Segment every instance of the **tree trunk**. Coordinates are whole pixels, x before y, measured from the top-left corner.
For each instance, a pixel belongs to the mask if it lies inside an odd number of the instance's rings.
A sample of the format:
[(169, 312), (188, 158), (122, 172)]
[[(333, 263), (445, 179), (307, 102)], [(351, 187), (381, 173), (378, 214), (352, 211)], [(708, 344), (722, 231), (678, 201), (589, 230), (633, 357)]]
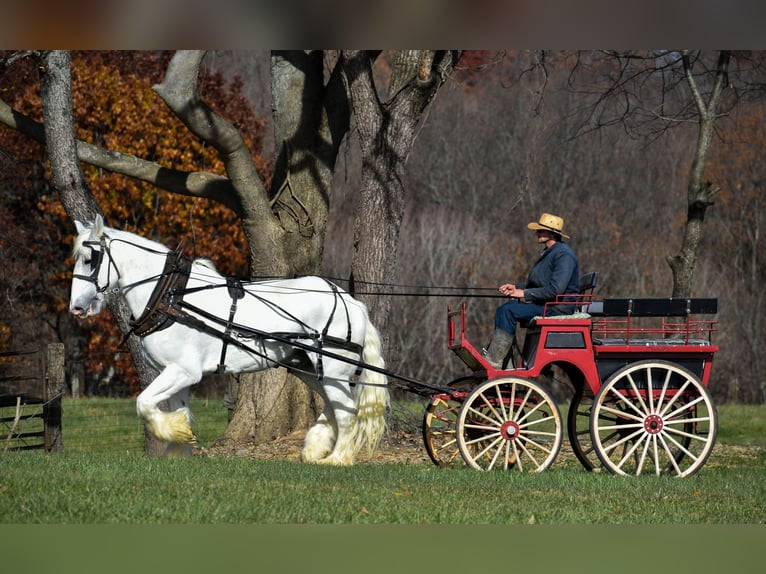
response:
[(730, 54), (726, 51), (721, 51), (717, 66), (715, 83), (709, 99), (705, 102), (693, 77), (691, 69), (692, 65), (686, 52), (683, 56), (683, 64), (687, 83), (692, 93), (699, 114), (699, 131), (697, 145), (691, 166), (687, 191), (687, 219), (680, 253), (667, 259), (673, 274), (673, 297), (690, 297), (693, 289), (693, 278), (702, 236), (704, 220), (707, 208), (713, 203), (712, 199), (718, 190), (709, 182), (703, 183), (702, 178), (714, 131), (717, 111), (723, 90), (726, 86)]
[[(71, 54), (67, 51), (51, 51), (44, 55), (41, 70), (41, 96), (43, 107), (46, 144), (55, 186), (67, 213), (72, 220), (91, 221), (101, 212), (94, 198), (84, 182), (84, 177), (78, 161), (71, 93)], [(159, 374), (147, 364), (144, 358), (140, 340), (132, 336), (128, 342), (133, 362), (138, 372), (141, 388), (145, 388)], [(122, 298), (114, 298), (109, 303), (109, 308), (115, 317), (122, 333), (128, 333), (130, 313)], [(163, 450), (163, 446), (149, 433), (145, 433), (147, 438), (145, 446), (147, 454), (157, 454)]]
[(71, 54), (67, 51), (51, 51), (44, 55), (40, 75), (45, 135), (47, 151), (55, 186), (67, 213), (72, 220), (91, 221), (101, 212), (94, 198), (84, 183), (84, 177), (77, 157), (74, 121), (71, 92)]
[[(393, 283), (395, 279), (400, 229), (404, 214), (405, 192), (403, 181), (406, 163), (415, 141), (421, 115), (459, 59), (459, 52), (436, 53), (431, 51), (404, 51), (399, 53), (389, 91), (389, 98), (385, 106), (381, 104), (376, 91), (371, 65), (371, 56), (368, 52), (345, 51), (342, 56), (346, 62), (346, 79), (360, 140), (362, 155), (362, 177), (358, 212), (355, 220), (352, 262), (352, 274), (354, 281), (387, 284)], [(389, 296), (361, 297), (369, 307), (371, 317), (382, 334), (385, 348), (391, 353), (387, 331), (391, 302)]]
[[(330, 193), (338, 150), (349, 126), (349, 109), (339, 70), (334, 70), (325, 85), (324, 54), (320, 51), (276, 51), (271, 56), (272, 104), (277, 156), (269, 197), (271, 211), (267, 216), (278, 224), (272, 236), (263, 233), (264, 226), (260, 217), (245, 222), (245, 231), (252, 246), (251, 272), (252, 276), (318, 274), (321, 268)], [(264, 442), (294, 431), (306, 429), (315, 422), (322, 409), (322, 399), (295, 377), (291, 376), (283, 369), (271, 369), (265, 372), (241, 375), (238, 379), (237, 399), (222, 443)], [(265, 241), (280, 246), (264, 258), (266, 251), (257, 247)]]
[(234, 406), (225, 434), (216, 443), (222, 445), (232, 445), (252, 443), (257, 444), (270, 441), (298, 430), (305, 430), (314, 423), (322, 409), (321, 398), (298, 379), (288, 374), (286, 370), (281, 368), (235, 376), (233, 383), (230, 387)]

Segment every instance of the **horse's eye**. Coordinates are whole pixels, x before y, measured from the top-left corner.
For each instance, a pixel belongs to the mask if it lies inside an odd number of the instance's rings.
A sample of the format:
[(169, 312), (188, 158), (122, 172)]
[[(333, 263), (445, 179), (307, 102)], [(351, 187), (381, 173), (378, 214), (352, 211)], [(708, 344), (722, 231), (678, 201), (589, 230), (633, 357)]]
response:
[(82, 261), (85, 265), (90, 266), (92, 262), (92, 259), (86, 259)]

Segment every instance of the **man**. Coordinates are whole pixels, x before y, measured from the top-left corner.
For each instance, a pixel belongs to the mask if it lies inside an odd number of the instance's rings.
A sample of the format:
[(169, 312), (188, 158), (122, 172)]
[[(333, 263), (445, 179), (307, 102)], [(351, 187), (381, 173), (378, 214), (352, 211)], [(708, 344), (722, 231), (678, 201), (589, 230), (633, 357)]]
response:
[[(570, 237), (563, 233), (563, 218), (544, 212), (538, 221), (529, 223), (527, 228), (535, 230), (538, 243), (543, 245), (544, 249), (531, 270), (526, 281), (518, 284), (507, 283), (500, 286), (498, 291), (512, 300), (498, 307), (495, 314), (495, 329), (493, 338), (485, 353), (488, 362), (495, 368), (500, 368), (512, 344), (518, 321), (528, 321), (537, 316), (543, 316), (545, 303), (554, 301), (559, 294), (577, 294), (579, 290), (579, 266), (577, 257), (569, 246), (562, 240)], [(575, 310), (575, 305), (548, 306), (547, 315), (572, 314)]]

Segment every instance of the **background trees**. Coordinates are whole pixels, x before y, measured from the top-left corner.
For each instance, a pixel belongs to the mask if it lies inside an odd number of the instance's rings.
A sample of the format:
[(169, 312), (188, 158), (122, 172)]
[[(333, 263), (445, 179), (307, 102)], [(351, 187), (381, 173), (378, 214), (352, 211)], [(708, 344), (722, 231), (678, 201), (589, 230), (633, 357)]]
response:
[[(685, 82), (680, 58), (672, 84), (660, 75), (635, 77), (643, 91), (630, 93), (634, 122), (626, 122), (625, 111), (603, 97), (617, 61), (612, 54), (591, 54), (586, 67), (583, 54), (514, 52), (502, 55), (485, 54), (479, 73), (455, 72), (452, 83), (437, 98), (407, 166), (408, 197), (398, 275), (402, 284), (492, 287), (507, 279), (524, 276), (537, 248), (525, 229), (545, 209), (563, 214), (583, 270), (598, 270), (601, 275), (597, 296), (671, 296), (674, 282), (667, 258), (681, 250), (687, 210), (689, 178), (699, 131), (692, 98)], [(737, 53), (729, 69), (729, 87), (719, 108), (703, 178), (721, 189), (707, 211), (690, 295), (719, 297), (720, 345), (711, 387), (718, 400), (763, 401), (763, 396), (754, 335), (763, 330), (762, 298), (742, 292), (744, 280), (758, 290), (758, 282), (743, 278), (741, 269), (763, 269), (763, 255), (758, 248), (757, 228), (763, 224), (761, 161), (753, 157), (764, 143), (752, 128), (759, 125), (762, 105), (757, 90), (765, 78), (759, 63), (762, 53)], [(462, 365), (444, 346), (444, 315), (446, 303), (459, 303), (461, 296), (452, 298), (394, 297), (392, 313), (395, 343), (390, 350), (392, 362), (404, 372), (427, 380), (445, 381), (463, 374)], [(340, 212), (331, 221), (325, 256), (326, 267), (331, 274), (345, 265), (342, 245), (352, 237)], [(469, 297), (470, 333), (479, 344), (490, 337), (492, 311), (499, 300)], [(695, 68), (702, 91), (713, 83), (717, 53), (702, 55)], [(611, 115), (593, 116), (599, 101)], [(467, 296), (484, 293), (464, 291)]]
[[(631, 102), (654, 114), (654, 124), (616, 122), (623, 111), (605, 98), (599, 81), (613, 82), (614, 60), (598, 54), (520, 52), (465, 55), (428, 107), (428, 121), (416, 123), (417, 136), (401, 179), (406, 193), (402, 202), (399, 251), (392, 284), (495, 288), (500, 281), (525, 275), (536, 248), (526, 233), (526, 223), (546, 210), (562, 213), (584, 269), (601, 271), (600, 295), (671, 295), (674, 279), (665, 259), (681, 247), (697, 125), (676, 119), (672, 131), (656, 125), (658, 105), (648, 105), (650, 96), (669, 107), (691, 99), (682, 82), (643, 82)], [(283, 232), (298, 242), (310, 225), (326, 225), (326, 238), (305, 269), (346, 280), (352, 270), (355, 217), (363, 180), (359, 141), (347, 109), (335, 101), (341, 54), (215, 53), (202, 63), (196, 95), (220, 116), (240, 127), (262, 186), (279, 205), (273, 210)], [(762, 256), (757, 247), (763, 225), (761, 149), (763, 109), (759, 99), (739, 99), (735, 105), (724, 99), (702, 180), (720, 189), (707, 211), (691, 295), (720, 297), (720, 352), (711, 386), (718, 399), (764, 401), (758, 340), (763, 333)], [(58, 332), (85, 337), (95, 348), (112, 350), (112, 344), (99, 339), (106, 326), (84, 333), (74, 330), (62, 312), (69, 266), (61, 266), (71, 229), (51, 216), (58, 207), (44, 175), (44, 152), (13, 131), (2, 129), (4, 234), (2, 260), (10, 263), (3, 278), (4, 293), (12, 302), (1, 332), (8, 344), (32, 323), (20, 317), (45, 316)], [(76, 106), (80, 137), (176, 169), (162, 174), (168, 178), (189, 172), (218, 181), (228, 172), (218, 153), (200, 138), (178, 139), (187, 131), (150, 88), (170, 80), (164, 75), (170, 54), (130, 54), (125, 70), (108, 61), (115, 54), (91, 54), (108, 64), (75, 66), (75, 102), (92, 89), (104, 101)], [(114, 204), (113, 224), (128, 226), (168, 243), (184, 240), (200, 254), (210, 255), (227, 273), (248, 274), (245, 230), (236, 223), (237, 203), (221, 206), (202, 198), (178, 198), (155, 185), (113, 175), (105, 166), (84, 168), (94, 189), (104, 181), (104, 203)], [(392, 296), (386, 317), (389, 367), (424, 380), (442, 381), (462, 374), (462, 365), (444, 349), (445, 304), (461, 301), (458, 291), (454, 297)], [(36, 69), (29, 61), (15, 64), (3, 73), (3, 99), (36, 118)], [(286, 117), (258, 118), (249, 109), (286, 97), (286, 91), (264, 95), (263, 77), (274, 71), (274, 85), (312, 95), (313, 111), (305, 116), (285, 110)], [(115, 374), (129, 368), (110, 354), (87, 366), (89, 391), (115, 389)], [(469, 300), (472, 336), (479, 342), (489, 334), (494, 299), (477, 297)], [(375, 59), (370, 69), (385, 112), (396, 57)], [(752, 70), (748, 88), (758, 85), (754, 54), (737, 54), (729, 68), (729, 95), (744, 95), (733, 73)], [(317, 216), (307, 220), (300, 177), (319, 190)], [(367, 284), (366, 292), (416, 291)], [(42, 234), (52, 239), (45, 250), (29, 249)], [(593, 109), (612, 112), (610, 121), (595, 122)], [(134, 73), (139, 87), (111, 83), (113, 76), (125, 81)], [(115, 139), (135, 116), (135, 126), (123, 142)], [(141, 80), (141, 58), (156, 58)], [(312, 149), (327, 152), (322, 160), (312, 156)], [(285, 252), (299, 253), (297, 242)], [(269, 260), (262, 250), (255, 261)], [(46, 274), (53, 268), (58, 284)], [(464, 290), (462, 295), (488, 294)], [(572, 69), (578, 72), (574, 91)], [(271, 129), (278, 137), (264, 139)]]

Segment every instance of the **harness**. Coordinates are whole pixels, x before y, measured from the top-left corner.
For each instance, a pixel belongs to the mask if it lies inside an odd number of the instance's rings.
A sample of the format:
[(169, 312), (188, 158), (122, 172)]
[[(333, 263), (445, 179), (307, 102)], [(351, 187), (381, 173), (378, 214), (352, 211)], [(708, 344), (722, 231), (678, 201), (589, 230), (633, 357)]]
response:
[[(241, 281), (228, 278), (226, 285), (232, 301), (227, 321), (178, 297), (174, 299), (175, 310), (172, 319), (177, 322), (222, 340), (222, 350), (217, 370), (219, 374), (225, 371), (225, 359), (229, 344), (279, 365), (268, 357), (263, 347), (265, 339), (285, 343), (295, 348), (317, 353), (316, 376), (320, 381), (323, 377), (323, 357), (337, 358), (357, 364), (357, 376), (361, 373), (362, 363), (327, 352), (324, 347), (343, 349), (362, 355), (363, 346), (352, 341), (350, 316), (346, 302), (340, 295), (337, 286), (328, 281), (328, 285), (335, 296), (333, 308), (321, 333), (307, 325), (283, 308), (253, 292), (246, 291)], [(246, 295), (253, 296), (267, 306), (304, 328), (306, 332), (268, 332), (234, 322), (238, 301)], [(345, 339), (327, 334), (337, 311), (339, 299), (342, 302), (346, 317), (347, 330)], [(181, 295), (202, 290), (219, 288), (224, 285), (210, 285), (186, 290)], [(261, 352), (244, 342), (240, 338), (257, 340), (261, 346)], [(223, 327), (223, 332), (212, 327), (210, 323)], [(301, 340), (310, 340), (314, 345), (306, 344)]]
[[(325, 347), (344, 349), (361, 355), (363, 347), (351, 340), (351, 322), (347, 304), (334, 284), (327, 282), (334, 295), (333, 308), (322, 331), (317, 331), (274, 303), (254, 293), (246, 291), (244, 283), (237, 279), (227, 277), (225, 285), (218, 284), (192, 288), (187, 288), (192, 264), (191, 260), (175, 252), (168, 252), (163, 271), (140, 317), (130, 321), (131, 328), (126, 337), (132, 334), (143, 337), (167, 328), (176, 322), (222, 340), (221, 354), (216, 372), (225, 373), (227, 352), (230, 345), (275, 363), (266, 353), (263, 341), (270, 340), (286, 343), (296, 348), (317, 353), (316, 375), (320, 381), (323, 377), (323, 357), (333, 355), (325, 351)], [(279, 313), (285, 315), (307, 331), (274, 333), (263, 331), (234, 322), (238, 303), (246, 295), (253, 296)], [(203, 290), (222, 288), (226, 286), (231, 302), (228, 318), (223, 319), (184, 300), (184, 295)], [(345, 338), (330, 336), (328, 332), (338, 308), (338, 301), (342, 302), (346, 317), (347, 330)], [(243, 338), (257, 341), (261, 349), (242, 341)], [(313, 345), (300, 342), (307, 339), (312, 341)], [(363, 368), (358, 364), (357, 376)], [(217, 329), (212, 325), (218, 325), (222, 330)]]
[[(336, 285), (325, 279), (333, 295), (333, 306), (323, 330), (319, 331), (308, 325), (285, 309), (252, 291), (246, 290), (244, 282), (228, 277), (225, 284), (212, 284), (191, 288), (187, 287), (193, 261), (176, 251), (168, 251), (163, 270), (159, 276), (152, 276), (121, 288), (123, 292), (138, 285), (156, 280), (157, 282), (141, 315), (129, 321), (130, 329), (121, 344), (132, 334), (145, 337), (179, 323), (221, 340), (222, 346), (217, 372), (224, 373), (228, 346), (233, 346), (278, 365), (276, 361), (267, 356), (264, 341), (269, 340), (285, 343), (297, 349), (317, 353), (316, 376), (321, 380), (323, 376), (323, 357), (334, 358), (357, 365), (357, 376), (364, 367), (363, 363), (326, 351), (325, 347), (341, 349), (362, 355), (363, 346), (352, 341), (350, 313), (347, 304)], [(247, 295), (253, 296), (275, 312), (290, 319), (304, 330), (299, 332), (267, 332), (235, 322), (238, 302)], [(227, 319), (221, 318), (184, 300), (184, 295), (204, 290), (221, 288), (225, 286), (232, 301)], [(109, 255), (111, 239), (104, 234), (98, 241), (85, 241), (82, 246), (90, 248), (93, 259), (90, 275), (74, 274), (73, 277), (93, 283), (99, 293), (106, 293), (110, 282), (109, 277), (103, 287), (99, 285), (98, 278), (105, 253)], [(339, 308), (339, 300), (345, 313), (347, 328), (345, 339), (329, 335), (329, 329)], [(114, 268), (119, 279), (120, 273), (110, 255), (108, 273)], [(257, 350), (251, 341), (256, 341), (261, 347)], [(249, 339), (248, 344), (241, 339)], [(155, 253), (159, 252), (142, 247)]]
[(233, 321), (236, 313), (238, 300), (245, 296), (245, 291), (241, 281), (231, 278), (227, 278), (227, 290), (232, 300), (228, 320), (222, 337), (223, 343), (218, 366), (216, 371), (218, 374), (225, 372), (225, 360), (229, 342), (228, 341), (231, 337)]
[(171, 326), (183, 313), (175, 301), (180, 298), (189, 278), (192, 261), (176, 252), (171, 250), (167, 255), (163, 271), (157, 283), (143, 312), (140, 317), (129, 322), (131, 329), (128, 335), (132, 333), (138, 336), (143, 337)]
[[(91, 256), (97, 260), (91, 263), (92, 269), (90, 275), (77, 274), (73, 274), (73, 278), (82, 280), (93, 283), (98, 293), (102, 294), (106, 292), (110, 283), (109, 275), (112, 267), (114, 267), (118, 277), (120, 276), (119, 271), (116, 267), (111, 257), (109, 258), (110, 264), (107, 270), (107, 282), (102, 288), (98, 283), (98, 278), (104, 254), (109, 251), (109, 245), (107, 242), (108, 236), (104, 233), (98, 241), (88, 240), (83, 242), (83, 247), (88, 247), (91, 251)], [(101, 247), (100, 250), (94, 248)]]

